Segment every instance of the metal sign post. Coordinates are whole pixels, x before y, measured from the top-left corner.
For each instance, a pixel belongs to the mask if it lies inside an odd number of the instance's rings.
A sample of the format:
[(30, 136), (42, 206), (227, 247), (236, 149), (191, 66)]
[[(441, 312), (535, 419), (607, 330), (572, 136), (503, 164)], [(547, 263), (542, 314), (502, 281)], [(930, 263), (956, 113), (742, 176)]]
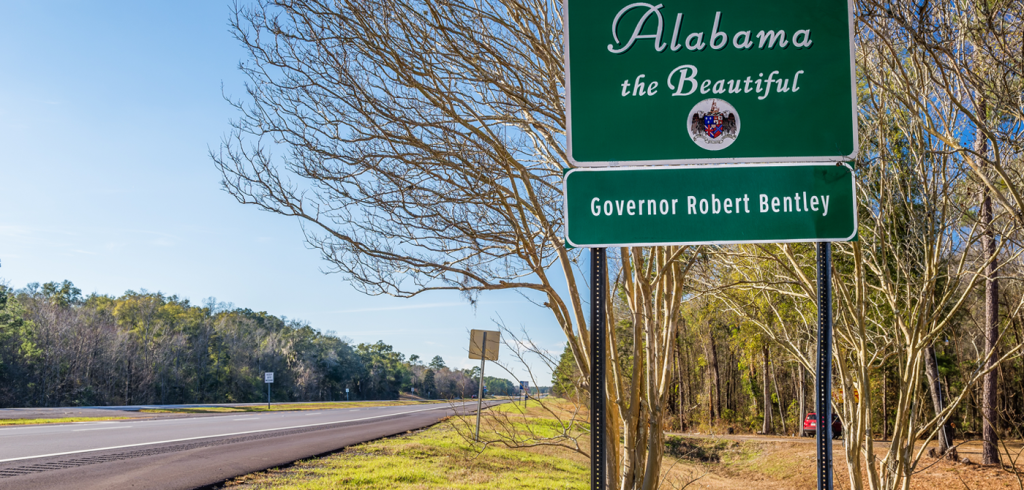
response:
[(346, 397), (346, 401), (349, 401), (349, 388), (347, 388), (345, 389)]
[[(480, 420), (481, 416), (483, 392), (485, 363), (486, 361), (486, 356), (481, 356), (480, 376), (478, 390), (478, 406), (476, 422), (475, 440), (479, 442)], [(487, 333), (485, 330), (482, 337), (483, 339), (483, 345), (487, 345)]]
[(267, 383), (268, 395), (268, 411), (271, 407), (271, 385), (274, 381), (274, 372), (266, 372), (264, 378), (266, 385)]
[(590, 350), (591, 368), (590, 387), (591, 409), (591, 490), (604, 490), (606, 483), (605, 411), (604, 381), (605, 371), (605, 340), (606, 264), (606, 248), (591, 248), (591, 341)]
[(831, 259), (831, 243), (819, 242), (817, 246), (818, 332), (816, 376), (816, 394), (815, 407), (817, 419), (816, 441), (817, 445), (817, 472), (818, 490), (833, 490), (832, 453), (831, 381), (832, 337)]
[(484, 372), (486, 360), (496, 361), (498, 358), (498, 353), (500, 342), (500, 331), (493, 331), (477, 330), (475, 329), (471, 331), (471, 339), (469, 351), (469, 355), (470, 359), (480, 359), (481, 363), (480, 370), (480, 378), (478, 388), (478, 405), (476, 425), (475, 440), (479, 441), (480, 422), (482, 407), (482, 399), (485, 393), (484, 382)]

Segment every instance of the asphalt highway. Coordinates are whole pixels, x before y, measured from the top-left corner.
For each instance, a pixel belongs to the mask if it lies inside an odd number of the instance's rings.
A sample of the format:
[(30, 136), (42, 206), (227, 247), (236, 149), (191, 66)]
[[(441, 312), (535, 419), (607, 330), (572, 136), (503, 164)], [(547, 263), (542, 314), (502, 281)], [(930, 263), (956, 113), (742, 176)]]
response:
[(350, 445), (425, 427), (455, 413), (474, 413), (477, 403), (470, 402), (454, 407), (447, 403), (402, 406), (283, 412), (272, 412), (148, 420), (134, 420), (0, 428), (0, 488), (35, 489), (53, 488), (98, 489), (190, 489), (213, 485), (226, 479), (336, 450)]

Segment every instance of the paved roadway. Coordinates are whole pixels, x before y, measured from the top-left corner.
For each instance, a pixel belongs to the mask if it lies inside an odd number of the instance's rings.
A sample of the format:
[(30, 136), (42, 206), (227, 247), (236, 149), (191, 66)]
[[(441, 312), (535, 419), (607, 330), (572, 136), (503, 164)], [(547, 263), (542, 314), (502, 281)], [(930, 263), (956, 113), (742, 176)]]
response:
[[(455, 413), (450, 403), (420, 405), (284, 412), (271, 412), (147, 420), (133, 420), (0, 428), (0, 488), (35, 489), (73, 488), (78, 489), (190, 489), (213, 485), (226, 479), (336, 450), (346, 446), (425, 427)], [(476, 402), (456, 405), (460, 413), (475, 413)], [(486, 402), (486, 407), (501, 402)]]

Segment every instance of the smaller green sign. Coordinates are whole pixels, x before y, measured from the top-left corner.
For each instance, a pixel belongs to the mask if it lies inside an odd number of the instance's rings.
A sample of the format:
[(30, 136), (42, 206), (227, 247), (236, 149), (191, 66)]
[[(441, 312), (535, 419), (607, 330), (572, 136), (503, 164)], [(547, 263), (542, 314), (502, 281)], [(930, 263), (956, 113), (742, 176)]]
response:
[(657, 168), (573, 169), (564, 175), (566, 242), (575, 247), (654, 246), (667, 245), (839, 241), (853, 240), (857, 230), (855, 189), (852, 168), (845, 164), (783, 164), (727, 165)]

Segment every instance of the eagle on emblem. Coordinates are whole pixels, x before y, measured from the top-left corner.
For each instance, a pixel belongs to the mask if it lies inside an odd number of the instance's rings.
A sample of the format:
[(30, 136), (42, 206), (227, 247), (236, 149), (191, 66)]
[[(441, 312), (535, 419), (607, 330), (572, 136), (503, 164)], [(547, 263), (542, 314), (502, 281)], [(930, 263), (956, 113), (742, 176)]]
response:
[(703, 126), (703, 118), (699, 112), (694, 114), (692, 118), (690, 130), (691, 134), (699, 134), (704, 131)]
[(731, 134), (735, 135), (737, 127), (737, 123), (735, 115), (731, 113), (727, 113), (729, 114), (723, 119), (722, 124), (723, 132), (726, 134)]

